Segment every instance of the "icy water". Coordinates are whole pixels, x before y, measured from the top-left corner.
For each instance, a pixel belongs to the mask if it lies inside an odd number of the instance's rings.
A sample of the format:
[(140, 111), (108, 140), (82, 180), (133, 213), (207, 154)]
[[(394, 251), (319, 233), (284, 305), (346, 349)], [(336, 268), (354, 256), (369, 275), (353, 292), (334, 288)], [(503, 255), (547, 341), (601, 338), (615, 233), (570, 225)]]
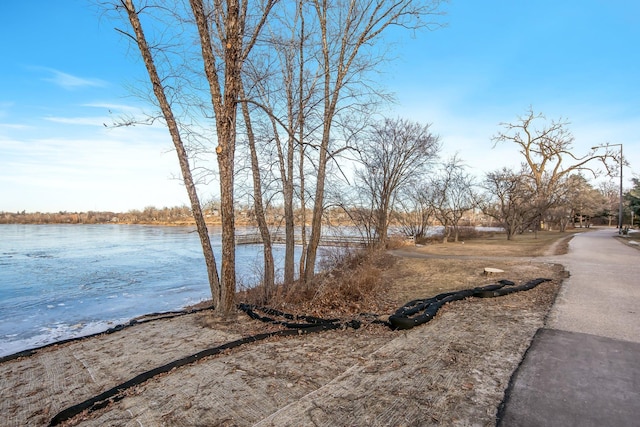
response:
[[(0, 225), (0, 357), (60, 340), (101, 331), (140, 315), (155, 312), (176, 310), (210, 297), (205, 264), (197, 234), (192, 227), (165, 227), (134, 225), (101, 225)], [(246, 285), (256, 283), (261, 263), (261, 245), (245, 245), (237, 248), (237, 264), (239, 280)], [(215, 253), (220, 257), (220, 234), (214, 229), (211, 235)]]

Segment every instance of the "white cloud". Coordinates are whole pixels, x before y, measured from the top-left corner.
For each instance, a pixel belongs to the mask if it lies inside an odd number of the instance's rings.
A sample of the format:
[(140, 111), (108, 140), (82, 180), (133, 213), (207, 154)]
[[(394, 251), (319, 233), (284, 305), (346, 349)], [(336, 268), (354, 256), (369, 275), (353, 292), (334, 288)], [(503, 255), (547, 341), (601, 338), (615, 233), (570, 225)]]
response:
[(131, 105), (124, 104), (120, 104), (105, 102), (95, 102), (91, 103), (86, 103), (81, 106), (87, 107), (105, 109), (111, 112), (125, 113), (134, 114), (138, 114), (142, 111), (139, 107)]
[(53, 69), (49, 68), (43, 68), (53, 76), (44, 79), (64, 88), (70, 90), (82, 87), (105, 87), (109, 84), (103, 80), (95, 78), (85, 78), (76, 76)]
[[(78, 112), (82, 112), (92, 109), (88, 112), (95, 112), (94, 108), (102, 110), (105, 114), (101, 116), (77, 116), (73, 117), (53, 116), (47, 116), (42, 119), (50, 122), (71, 125), (94, 126), (114, 128), (122, 127), (117, 123), (126, 123), (130, 121), (134, 121), (149, 128), (154, 126), (148, 124), (149, 120), (140, 107), (130, 105), (110, 103), (86, 103), (79, 106), (84, 108)], [(161, 131), (166, 132), (166, 130), (163, 126)]]
[(50, 116), (43, 119), (45, 120), (56, 123), (75, 125), (96, 126), (103, 126), (108, 119), (104, 117), (56, 117)]
[(173, 177), (179, 176), (179, 167), (166, 132), (147, 127), (124, 129), (114, 132), (106, 129), (70, 139), (65, 137), (37, 138), (0, 138), (0, 150), (3, 154), (0, 158), (0, 211), (85, 211), (89, 210), (126, 211), (152, 205), (160, 207), (180, 205), (189, 201), (180, 181)]
[[(524, 158), (515, 144), (501, 143), (494, 147), (491, 139), (501, 128), (500, 123), (515, 123), (521, 115), (525, 114), (530, 105), (524, 103), (516, 106), (508, 104), (478, 107), (476, 111), (469, 111), (472, 104), (462, 107), (463, 97), (459, 88), (451, 91), (441, 89), (426, 96), (418, 91), (405, 97), (402, 102), (392, 113), (424, 123), (433, 123), (432, 131), (440, 136), (443, 146), (441, 157), (445, 159), (456, 152), (475, 175), (481, 176), (486, 172), (506, 166), (518, 169)], [(630, 109), (610, 104), (588, 105), (566, 101), (562, 102), (550, 100), (544, 104), (531, 106), (535, 112), (543, 112), (548, 120), (565, 119), (569, 121), (568, 128), (575, 137), (572, 152), (578, 157), (586, 155), (593, 146), (609, 143), (615, 144), (620, 143), (624, 144), (624, 156), (630, 167), (625, 168), (625, 185), (629, 185), (628, 178), (638, 173), (640, 166), (640, 141), (636, 136), (640, 117)], [(567, 160), (566, 165), (572, 163)]]
[(440, 155), (443, 161), (457, 153), (464, 164), (468, 166), (470, 172), (479, 177), (486, 172), (505, 167), (518, 168), (521, 162), (517, 149), (506, 144), (500, 144), (495, 147), (491, 139), (499, 129), (499, 123), (511, 118), (500, 110), (485, 109), (474, 114), (460, 113), (456, 106), (449, 105), (451, 102), (417, 101), (411, 102), (405, 102), (393, 111), (400, 116), (423, 123), (432, 123), (431, 130), (441, 138), (442, 149)]
[(29, 128), (29, 126), (23, 124), (13, 123), (0, 123), (0, 130), (24, 130)]

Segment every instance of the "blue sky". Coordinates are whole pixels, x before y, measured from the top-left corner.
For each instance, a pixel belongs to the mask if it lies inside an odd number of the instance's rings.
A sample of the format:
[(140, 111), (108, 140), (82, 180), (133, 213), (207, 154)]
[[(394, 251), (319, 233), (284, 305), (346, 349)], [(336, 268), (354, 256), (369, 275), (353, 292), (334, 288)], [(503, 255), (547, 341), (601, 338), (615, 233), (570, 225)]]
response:
[[(402, 39), (394, 50), (397, 58), (386, 65), (379, 84), (396, 94), (397, 103), (389, 107), (386, 114), (430, 123), (443, 140), (445, 157), (457, 152), (475, 174), (520, 163), (516, 146), (502, 145), (494, 148), (491, 139), (502, 122), (513, 122), (530, 107), (552, 119), (565, 118), (575, 138), (575, 153), (584, 155), (593, 145), (622, 143), (630, 166), (623, 171), (626, 178), (640, 172), (640, 84), (640, 2), (633, 0), (510, 0), (453, 0), (444, 6), (446, 27)], [(0, 8), (0, 33), (2, 60), (0, 71), (0, 211), (44, 211), (125, 210), (180, 205), (188, 200), (177, 178), (180, 172), (167, 131), (155, 126), (113, 129), (103, 126), (119, 114), (138, 112), (143, 102), (131, 95), (128, 87), (145, 78), (144, 70), (126, 41), (113, 29), (114, 23), (101, 16), (91, 0), (31, 0), (23, 2), (4, 2)], [(215, 192), (215, 183), (201, 191), (204, 200)]]

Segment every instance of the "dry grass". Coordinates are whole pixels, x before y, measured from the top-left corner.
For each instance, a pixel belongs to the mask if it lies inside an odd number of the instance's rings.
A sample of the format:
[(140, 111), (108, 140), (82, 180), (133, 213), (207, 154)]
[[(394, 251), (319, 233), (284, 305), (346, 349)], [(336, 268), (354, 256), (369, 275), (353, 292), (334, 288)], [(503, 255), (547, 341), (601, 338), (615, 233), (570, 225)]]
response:
[[(568, 242), (574, 233), (540, 232), (536, 238), (533, 234), (521, 235), (510, 241), (502, 234), (496, 233), (476, 235), (472, 239), (455, 243), (434, 243), (423, 246), (403, 246), (400, 253), (410, 256), (395, 257), (382, 250), (340, 251), (329, 253), (322, 266), (324, 273), (318, 275), (311, 283), (305, 284), (297, 282), (288, 286), (280, 285), (266, 299), (264, 289), (259, 287), (238, 293), (238, 301), (273, 307), (289, 312), (322, 317), (350, 317), (363, 313), (390, 313), (409, 300), (428, 297), (447, 291), (477, 287), (505, 278), (514, 281), (524, 281), (539, 277), (558, 278), (562, 276), (562, 269), (534, 262), (532, 258), (537, 256), (566, 253)], [(505, 270), (504, 277), (491, 277), (483, 274), (485, 266)]]
[[(476, 287), (496, 282), (501, 279), (507, 279), (519, 283), (540, 277), (545, 277), (553, 279), (560, 279), (565, 276), (564, 269), (560, 266), (542, 263), (524, 262), (515, 260), (495, 261), (488, 265), (486, 261), (470, 260), (430, 259), (423, 259), (401, 258), (393, 269), (386, 272), (384, 278), (390, 287), (388, 293), (396, 306), (402, 305), (410, 300), (429, 297), (445, 292)], [(487, 266), (498, 268), (506, 272), (499, 276), (488, 276), (482, 273)]]
[(238, 301), (268, 306), (289, 312), (322, 317), (342, 317), (356, 315), (365, 311), (370, 312), (389, 309), (381, 273), (392, 266), (396, 259), (379, 250), (355, 250), (330, 253), (323, 261), (322, 269), (324, 273), (318, 274), (311, 283), (296, 282), (289, 285), (278, 285), (267, 299), (261, 286), (238, 293)]
[(458, 242), (434, 243), (416, 246), (416, 250), (422, 253), (436, 255), (474, 256), (491, 257), (518, 257), (543, 256), (552, 244), (560, 240), (569, 239), (577, 232), (584, 232), (588, 229), (576, 229), (565, 233), (545, 231), (538, 232), (537, 237), (533, 232), (515, 236), (510, 242), (503, 233), (492, 233), (469, 239), (463, 239)]

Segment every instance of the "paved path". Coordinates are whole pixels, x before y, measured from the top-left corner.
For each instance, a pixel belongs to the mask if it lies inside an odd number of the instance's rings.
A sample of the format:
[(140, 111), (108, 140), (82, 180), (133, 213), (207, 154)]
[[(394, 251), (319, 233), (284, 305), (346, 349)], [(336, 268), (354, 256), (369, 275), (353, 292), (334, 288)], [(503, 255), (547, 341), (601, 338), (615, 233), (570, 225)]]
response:
[(548, 319), (546, 327), (538, 331), (521, 365), (514, 375), (499, 417), (498, 426), (547, 427), (562, 426), (640, 426), (640, 251), (623, 244), (613, 237), (617, 231), (613, 229), (602, 229), (577, 235), (570, 243), (568, 255), (553, 258), (567, 267), (571, 275), (563, 284), (562, 289)]

